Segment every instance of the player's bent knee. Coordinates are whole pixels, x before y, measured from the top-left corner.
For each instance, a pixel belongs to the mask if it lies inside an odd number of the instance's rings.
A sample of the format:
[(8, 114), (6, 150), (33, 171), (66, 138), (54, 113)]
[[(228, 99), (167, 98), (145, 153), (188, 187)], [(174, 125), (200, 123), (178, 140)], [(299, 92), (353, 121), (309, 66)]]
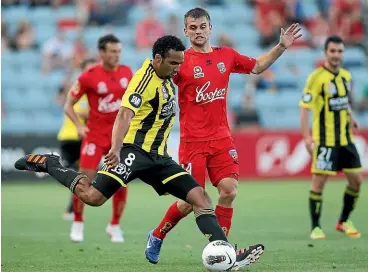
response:
[(187, 215), (193, 211), (193, 206), (190, 204), (182, 200), (180, 200), (177, 202), (177, 206), (179, 210), (182, 214)]
[(90, 203), (88, 203), (89, 205), (94, 206), (100, 206), (104, 204), (107, 200), (107, 198), (100, 192), (95, 188), (94, 187), (90, 187), (92, 188), (89, 193), (89, 199)]

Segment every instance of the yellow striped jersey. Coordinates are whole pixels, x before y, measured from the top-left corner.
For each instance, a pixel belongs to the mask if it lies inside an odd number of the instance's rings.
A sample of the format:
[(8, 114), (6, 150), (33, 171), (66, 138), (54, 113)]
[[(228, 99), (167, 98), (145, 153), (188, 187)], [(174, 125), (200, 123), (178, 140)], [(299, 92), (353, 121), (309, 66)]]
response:
[(175, 88), (171, 79), (162, 79), (158, 77), (151, 63), (150, 59), (146, 59), (141, 67), (135, 74), (130, 82), (126, 91), (123, 96), (121, 105), (134, 111), (135, 115), (132, 119), (129, 129), (123, 143), (126, 144), (133, 144), (141, 148), (147, 152), (161, 155), (168, 156), (167, 149), (167, 141), (175, 119), (176, 109)]
[[(78, 141), (80, 140), (78, 134), (77, 128), (68, 116), (64, 115), (64, 120), (62, 125), (56, 138), (60, 141)], [(85, 95), (81, 97), (81, 98), (74, 106), (74, 110), (78, 113), (88, 113), (89, 108), (88, 101), (86, 95)], [(80, 120), (83, 124), (84, 123), (86, 122), (81, 117)]]
[(351, 92), (352, 86), (352, 78), (350, 72), (342, 68), (341, 67), (337, 74), (331, 72), (325, 67), (321, 67), (312, 72), (308, 79), (299, 106), (310, 109), (313, 113), (313, 138), (317, 145), (331, 146), (332, 147), (338, 145), (344, 146), (349, 143), (353, 142), (353, 138), (348, 111), (349, 107), (349, 92)]

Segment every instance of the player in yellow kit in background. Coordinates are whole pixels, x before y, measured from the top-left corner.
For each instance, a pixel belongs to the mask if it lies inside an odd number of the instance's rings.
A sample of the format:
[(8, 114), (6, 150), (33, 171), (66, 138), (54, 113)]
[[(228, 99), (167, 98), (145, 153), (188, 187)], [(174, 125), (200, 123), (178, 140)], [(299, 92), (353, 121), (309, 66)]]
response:
[[(336, 224), (336, 230), (345, 233), (348, 237), (359, 238), (361, 234), (349, 219), (358, 199), (363, 178), (360, 158), (354, 143), (353, 130), (357, 130), (359, 127), (353, 116), (350, 105), (352, 101), (351, 97), (352, 91), (352, 76), (349, 71), (341, 67), (344, 53), (344, 44), (342, 39), (336, 36), (330, 36), (325, 43), (325, 64), (311, 73), (306, 84), (300, 106), (302, 132), (307, 150), (312, 155), (312, 184), (309, 196), (309, 204), (312, 226), (311, 239), (325, 239), (326, 236), (322, 230), (319, 220), (321, 215), (323, 199), (322, 195), (325, 183), (330, 175), (335, 175), (340, 171), (344, 172), (348, 182), (343, 198), (343, 205), (340, 216)], [(312, 110), (313, 118), (312, 136), (310, 135), (308, 123), (308, 110)]]
[[(62, 162), (65, 167), (71, 168), (78, 169), (77, 162), (79, 161), (81, 144), (81, 139), (79, 138), (77, 129), (72, 121), (64, 114), (64, 120), (62, 125), (57, 135), (57, 139), (60, 143), (60, 150), (61, 154)], [(83, 96), (74, 106), (75, 111), (79, 116), (82, 123), (85, 123), (88, 117), (88, 113), (89, 109), (87, 97)], [(72, 195), (63, 217), (66, 220), (74, 220), (73, 205)], [(89, 69), (97, 63), (95, 59), (91, 58), (84, 60), (81, 64), (81, 71), (83, 72)], [(67, 95), (64, 90), (61, 90), (59, 96), (63, 105), (65, 103), (65, 99)]]

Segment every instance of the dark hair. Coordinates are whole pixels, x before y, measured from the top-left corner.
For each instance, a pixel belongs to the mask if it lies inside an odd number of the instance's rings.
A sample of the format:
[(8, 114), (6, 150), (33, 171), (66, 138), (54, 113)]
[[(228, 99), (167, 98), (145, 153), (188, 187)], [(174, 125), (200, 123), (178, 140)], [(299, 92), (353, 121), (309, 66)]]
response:
[(326, 40), (324, 45), (324, 49), (327, 50), (329, 45), (329, 43), (344, 44), (343, 39), (338, 36), (329, 36)]
[(84, 70), (87, 65), (93, 63), (97, 62), (96, 61), (96, 59), (92, 58), (89, 58), (85, 59), (81, 62), (80, 67), (81, 70)]
[(106, 44), (109, 43), (120, 43), (120, 41), (115, 35), (111, 34), (107, 34), (99, 38), (98, 43), (98, 49), (101, 50), (105, 50), (106, 48)]
[(171, 35), (166, 35), (156, 40), (153, 46), (152, 50), (153, 58), (158, 54), (161, 55), (162, 58), (166, 58), (168, 56), (168, 52), (171, 50), (178, 51), (184, 51), (185, 47), (183, 43), (178, 37)]
[(197, 7), (188, 11), (184, 16), (184, 25), (186, 26), (188, 16), (189, 17), (191, 17), (195, 19), (200, 19), (198, 18), (205, 17), (210, 23), (211, 19), (209, 14), (205, 9), (198, 7)]

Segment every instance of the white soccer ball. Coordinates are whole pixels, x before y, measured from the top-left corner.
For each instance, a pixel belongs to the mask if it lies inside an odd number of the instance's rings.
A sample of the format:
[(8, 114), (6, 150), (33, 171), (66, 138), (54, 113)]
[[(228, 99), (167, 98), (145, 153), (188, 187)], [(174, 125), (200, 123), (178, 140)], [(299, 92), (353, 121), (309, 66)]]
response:
[(205, 267), (210, 271), (227, 271), (231, 269), (234, 265), (236, 260), (236, 254), (235, 250), (232, 245), (224, 241), (218, 240), (209, 243), (204, 249), (202, 255), (202, 261)]

